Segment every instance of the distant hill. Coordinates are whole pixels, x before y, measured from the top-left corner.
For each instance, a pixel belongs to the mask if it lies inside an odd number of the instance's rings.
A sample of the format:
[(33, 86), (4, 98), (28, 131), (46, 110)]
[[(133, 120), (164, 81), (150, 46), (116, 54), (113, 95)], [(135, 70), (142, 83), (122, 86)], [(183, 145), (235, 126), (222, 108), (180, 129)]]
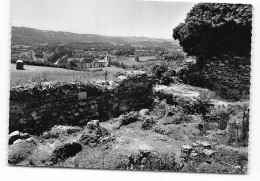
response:
[(171, 40), (153, 38), (141, 37), (129, 37), (113, 36), (109, 36), (90, 34), (80, 34), (67, 32), (55, 31), (49, 31), (23, 27), (16, 27), (12, 26), (12, 45), (26, 45), (30, 46), (43, 44), (48, 43), (48, 44), (57, 43), (65, 43), (88, 42), (101, 42), (115, 44), (130, 44), (133, 46), (142, 46), (146, 47), (148, 46), (153, 47), (176, 48), (181, 48), (178, 43), (178, 42), (173, 39)]

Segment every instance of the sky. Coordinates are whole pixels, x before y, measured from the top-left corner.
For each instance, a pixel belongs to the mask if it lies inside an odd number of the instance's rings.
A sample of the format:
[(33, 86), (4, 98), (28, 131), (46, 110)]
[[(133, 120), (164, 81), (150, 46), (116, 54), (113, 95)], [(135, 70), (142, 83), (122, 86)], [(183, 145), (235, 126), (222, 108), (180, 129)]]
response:
[(12, 26), (18, 26), (29, 27), (44, 30), (63, 31), (86, 34), (96, 34), (114, 36), (137, 36), (172, 39), (172, 31), (180, 22), (184, 21), (186, 15), (194, 5), (196, 3), (181, 2), (177, 2), (130, 0), (12, 0), (11, 19)]

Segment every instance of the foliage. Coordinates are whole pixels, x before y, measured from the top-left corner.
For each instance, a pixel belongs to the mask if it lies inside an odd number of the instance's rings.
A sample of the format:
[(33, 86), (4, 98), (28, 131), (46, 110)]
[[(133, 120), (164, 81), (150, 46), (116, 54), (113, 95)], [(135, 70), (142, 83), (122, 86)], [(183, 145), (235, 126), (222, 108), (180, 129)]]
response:
[(173, 94), (158, 93), (159, 98), (162, 100), (162, 99), (166, 99), (166, 103), (170, 105), (173, 105), (182, 109), (182, 112), (186, 114), (200, 114), (204, 117), (210, 110), (213, 105), (210, 99), (202, 97), (195, 98), (191, 98), (178, 96), (172, 95)]
[(180, 171), (182, 167), (181, 168), (181, 164), (180, 164), (176, 161), (175, 154), (164, 154), (145, 152), (140, 152), (140, 153), (133, 155), (135, 154), (132, 154), (118, 165), (117, 168), (118, 169), (137, 170), (166, 171)]
[(77, 66), (77, 60), (73, 60), (68, 63), (69, 68), (76, 68)]
[(168, 66), (164, 63), (162, 63), (158, 65), (155, 65), (152, 67), (152, 71), (156, 78), (159, 79), (160, 79), (165, 72), (168, 71)]
[(160, 63), (162, 64), (155, 65), (151, 68), (152, 72), (158, 80), (160, 84), (166, 85), (170, 85), (172, 83), (179, 83), (179, 82), (176, 77), (173, 77), (177, 74), (176, 73), (173, 69), (170, 69), (168, 65), (165, 63)]
[(219, 124), (219, 128), (221, 129), (225, 129), (229, 120), (231, 115), (232, 115), (234, 111), (231, 109), (224, 106), (214, 106), (214, 108), (213, 106), (207, 114), (206, 114), (205, 118), (207, 122), (209, 122), (214, 123), (214, 122)]
[(252, 5), (246, 4), (236, 4), (214, 3), (200, 3), (195, 5), (187, 15), (185, 22), (178, 25), (173, 31), (173, 38), (179, 40), (180, 44), (183, 48), (183, 51), (187, 53), (189, 57), (191, 55), (198, 57), (198, 62), (201, 66), (207, 58), (224, 54), (228, 54), (232, 57), (237, 56), (250, 56), (251, 44), (252, 16)]
[(169, 55), (164, 55), (164, 59), (168, 61), (172, 61), (170, 60), (176, 61), (180, 61), (185, 60), (185, 55), (181, 52), (176, 51), (174, 52), (173, 52)]
[(133, 48), (129, 49), (124, 49), (126, 48), (119, 50), (115, 51), (114, 55), (119, 56), (123, 56), (134, 55), (134, 49)]
[(35, 57), (39, 58), (43, 58), (44, 56), (42, 52), (39, 52), (35, 54)]
[(130, 66), (126, 65), (122, 62), (116, 61), (111, 61), (110, 65), (111, 63), (111, 65), (125, 69), (130, 68)]
[(174, 115), (171, 117), (171, 123), (174, 124), (175, 124), (190, 123), (192, 119), (193, 118), (189, 115), (181, 113), (178, 113)]
[(145, 130), (147, 130), (151, 129), (154, 124), (155, 124), (155, 120), (151, 117), (147, 117), (149, 118), (144, 118), (144, 120), (142, 122), (141, 128)]

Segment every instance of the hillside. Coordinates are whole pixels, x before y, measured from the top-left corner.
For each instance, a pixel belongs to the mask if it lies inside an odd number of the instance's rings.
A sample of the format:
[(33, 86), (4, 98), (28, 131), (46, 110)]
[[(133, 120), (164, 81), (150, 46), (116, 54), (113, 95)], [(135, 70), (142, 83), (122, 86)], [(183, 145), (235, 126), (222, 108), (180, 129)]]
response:
[(146, 46), (154, 47), (177, 48), (181, 48), (176, 40), (171, 40), (161, 39), (142, 37), (125, 37), (117, 36), (119, 37), (90, 34), (80, 34), (67, 32), (55, 31), (48, 31), (35, 29), (31, 28), (21, 27), (16, 27), (12, 26), (12, 45), (38, 45), (48, 43), (64, 43), (87, 42), (101, 42), (115, 44), (130, 44), (134, 46), (143, 46), (148, 47)]

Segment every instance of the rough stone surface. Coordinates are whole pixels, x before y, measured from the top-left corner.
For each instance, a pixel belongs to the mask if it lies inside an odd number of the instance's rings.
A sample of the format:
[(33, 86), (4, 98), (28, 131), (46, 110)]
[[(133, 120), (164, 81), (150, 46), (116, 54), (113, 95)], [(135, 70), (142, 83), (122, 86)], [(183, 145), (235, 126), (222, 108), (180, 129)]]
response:
[(20, 133), (19, 131), (15, 131), (13, 132), (9, 135), (9, 139), (8, 143), (9, 145), (13, 144), (16, 140), (21, 140), (29, 138), (31, 136), (27, 133)]
[(57, 147), (53, 152), (52, 157), (51, 155), (51, 160), (54, 164), (55, 163), (59, 161), (62, 161), (68, 158), (69, 157), (76, 155), (76, 154), (82, 150), (82, 145), (78, 143), (74, 142), (70, 143), (66, 143)]
[(224, 58), (220, 60), (216, 59), (210, 60), (205, 67), (202, 72), (206, 79), (211, 81), (212, 85), (213, 85), (213, 89), (217, 91), (217, 89), (220, 93), (224, 94), (224, 93), (232, 97), (241, 99), (242, 98), (248, 98), (250, 93), (250, 73), (251, 69), (250, 66), (251, 64), (250, 59), (246, 59), (238, 58), (232, 59)]
[[(132, 72), (127, 72), (125, 76), (121, 76), (117, 78), (109, 85), (103, 85), (96, 83), (73, 82), (51, 83), (47, 83), (15, 87), (10, 90), (10, 112), (9, 131), (11, 132), (16, 130), (29, 133), (30, 134), (40, 134), (45, 131), (50, 129), (55, 125), (62, 125), (81, 126), (85, 125), (90, 121), (96, 119), (103, 121), (107, 120), (112, 117), (117, 116), (125, 112), (142, 109), (151, 106), (153, 101), (152, 90), (153, 78), (140, 71), (136, 71)], [(78, 95), (84, 93), (85, 96), (80, 96)]]

